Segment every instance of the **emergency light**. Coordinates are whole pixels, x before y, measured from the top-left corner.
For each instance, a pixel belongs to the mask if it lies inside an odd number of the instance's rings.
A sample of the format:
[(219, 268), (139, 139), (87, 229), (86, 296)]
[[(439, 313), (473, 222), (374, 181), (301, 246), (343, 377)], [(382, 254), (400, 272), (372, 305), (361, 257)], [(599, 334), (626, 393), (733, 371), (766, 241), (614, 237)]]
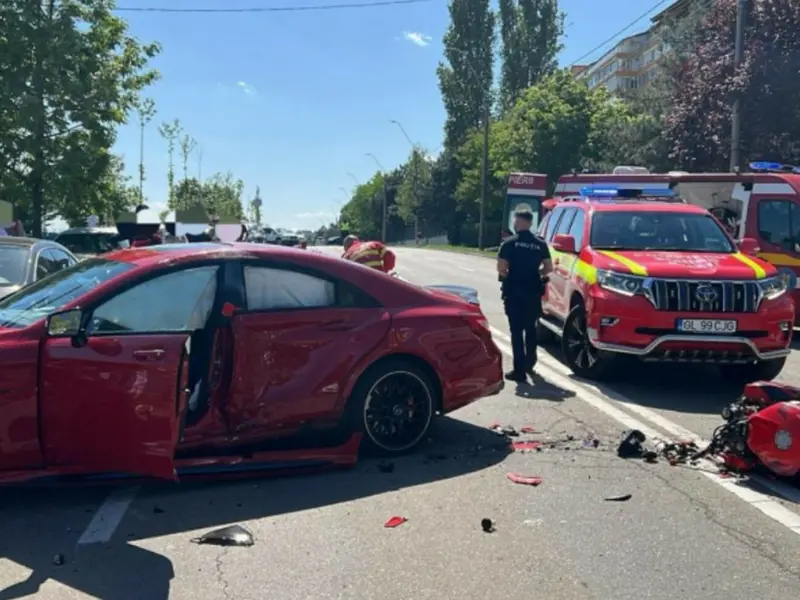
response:
[(796, 174), (800, 174), (800, 168), (792, 165), (786, 165), (777, 162), (761, 161), (749, 163), (749, 167), (751, 171), (762, 172), (788, 172)]
[(672, 190), (667, 188), (637, 189), (631, 189), (629, 188), (621, 189), (615, 186), (605, 186), (601, 187), (587, 186), (580, 190), (580, 196), (591, 198), (601, 198), (605, 199), (618, 198), (655, 197), (675, 198), (675, 194)]

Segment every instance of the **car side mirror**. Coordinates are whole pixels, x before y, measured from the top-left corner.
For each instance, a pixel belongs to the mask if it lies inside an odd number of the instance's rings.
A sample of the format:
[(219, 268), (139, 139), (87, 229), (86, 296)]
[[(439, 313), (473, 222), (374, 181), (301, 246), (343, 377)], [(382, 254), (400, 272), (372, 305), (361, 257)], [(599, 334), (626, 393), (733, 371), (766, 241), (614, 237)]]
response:
[(753, 238), (743, 238), (737, 244), (740, 252), (747, 255), (755, 256), (760, 250), (757, 240)]
[(556, 234), (551, 244), (556, 251), (573, 254), (577, 253), (576, 243), (574, 238), (572, 235), (564, 234)]
[(74, 337), (79, 336), (82, 332), (82, 320), (83, 314), (81, 310), (77, 309), (70, 310), (53, 314), (48, 317), (46, 325), (48, 337)]

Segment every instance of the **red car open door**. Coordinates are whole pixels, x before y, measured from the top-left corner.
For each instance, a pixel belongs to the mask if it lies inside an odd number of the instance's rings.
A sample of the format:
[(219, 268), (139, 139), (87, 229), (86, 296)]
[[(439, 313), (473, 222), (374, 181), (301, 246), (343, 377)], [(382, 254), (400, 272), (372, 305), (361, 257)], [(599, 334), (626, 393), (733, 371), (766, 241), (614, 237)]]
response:
[(176, 334), (89, 337), (84, 346), (75, 348), (70, 338), (50, 338), (43, 343), (40, 377), (40, 416), (42, 443), (47, 466), (72, 466), (98, 473), (121, 473), (164, 478), (175, 478), (173, 461), (186, 405), (185, 379), (188, 368), (188, 335)]

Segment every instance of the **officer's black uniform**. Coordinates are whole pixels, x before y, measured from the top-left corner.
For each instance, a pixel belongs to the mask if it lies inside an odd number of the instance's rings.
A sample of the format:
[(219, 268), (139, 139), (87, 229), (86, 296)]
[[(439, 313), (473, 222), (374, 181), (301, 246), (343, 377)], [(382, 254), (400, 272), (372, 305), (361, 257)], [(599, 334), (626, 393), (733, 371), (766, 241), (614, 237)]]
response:
[(540, 275), (540, 267), (543, 261), (551, 258), (546, 242), (540, 237), (529, 231), (523, 231), (503, 241), (497, 257), (508, 261), (509, 268), (508, 275), (502, 280), (502, 296), (510, 327), (513, 355), (513, 371), (507, 375), (511, 379), (524, 380), (526, 372), (531, 372), (537, 361), (536, 323), (541, 313), (541, 300), (544, 289), (544, 283)]

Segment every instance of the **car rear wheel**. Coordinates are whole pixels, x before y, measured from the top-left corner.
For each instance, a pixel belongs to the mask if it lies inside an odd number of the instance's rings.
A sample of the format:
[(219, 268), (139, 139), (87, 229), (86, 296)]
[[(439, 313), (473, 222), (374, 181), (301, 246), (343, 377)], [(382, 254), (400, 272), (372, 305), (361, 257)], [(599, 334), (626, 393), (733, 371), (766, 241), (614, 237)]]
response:
[(776, 378), (781, 372), (785, 365), (786, 357), (769, 360), (743, 365), (719, 365), (720, 374), (727, 380), (745, 384), (760, 381), (770, 381)]
[(562, 338), (562, 349), (567, 366), (577, 375), (589, 379), (598, 379), (606, 375), (609, 370), (611, 358), (594, 347), (589, 340), (584, 306), (579, 302), (570, 311), (565, 322)]
[(418, 445), (427, 436), (437, 405), (437, 395), (436, 388), (425, 373), (415, 365), (403, 360), (387, 360), (367, 372), (358, 383), (351, 398), (350, 407), (355, 429), (364, 433), (365, 451), (385, 456), (405, 454)]

